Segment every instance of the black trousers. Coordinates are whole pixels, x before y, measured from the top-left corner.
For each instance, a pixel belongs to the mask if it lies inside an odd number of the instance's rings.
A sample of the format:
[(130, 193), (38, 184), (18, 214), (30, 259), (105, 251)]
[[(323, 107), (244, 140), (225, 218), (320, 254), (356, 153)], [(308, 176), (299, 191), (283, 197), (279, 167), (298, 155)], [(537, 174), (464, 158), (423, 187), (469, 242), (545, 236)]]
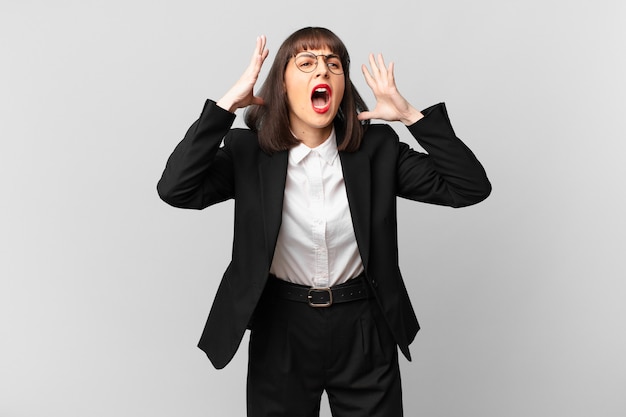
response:
[(337, 304), (324, 308), (314, 308), (305, 303), (281, 299), (266, 290), (257, 309), (251, 328), (247, 390), (248, 417), (319, 417), (321, 395), (325, 390), (328, 396), (331, 411), (334, 417), (399, 417), (403, 415), (401, 386), (397, 348), (374, 299), (366, 299)]

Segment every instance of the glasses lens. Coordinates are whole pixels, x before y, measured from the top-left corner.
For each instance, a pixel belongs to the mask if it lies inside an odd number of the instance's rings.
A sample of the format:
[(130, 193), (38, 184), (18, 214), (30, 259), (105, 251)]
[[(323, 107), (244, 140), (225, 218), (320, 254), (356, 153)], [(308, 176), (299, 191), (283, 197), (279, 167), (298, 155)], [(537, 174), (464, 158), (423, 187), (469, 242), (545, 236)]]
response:
[(308, 73), (314, 71), (317, 66), (317, 58), (314, 54), (308, 53), (301, 53), (296, 56), (295, 61), (297, 68), (304, 72)]
[(330, 55), (326, 57), (326, 64), (331, 72), (338, 75), (343, 74), (343, 69), (341, 61), (339, 57), (334, 55)]

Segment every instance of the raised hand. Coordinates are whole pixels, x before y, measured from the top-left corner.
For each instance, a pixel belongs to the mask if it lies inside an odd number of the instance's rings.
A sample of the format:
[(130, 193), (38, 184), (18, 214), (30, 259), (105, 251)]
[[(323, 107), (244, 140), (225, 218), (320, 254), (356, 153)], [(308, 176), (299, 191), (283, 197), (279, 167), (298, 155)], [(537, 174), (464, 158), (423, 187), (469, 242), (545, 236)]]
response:
[(250, 105), (264, 105), (263, 99), (254, 95), (253, 91), (259, 75), (262, 66), (269, 53), (266, 47), (266, 37), (263, 35), (256, 38), (256, 46), (253, 52), (250, 63), (246, 70), (239, 79), (217, 103), (217, 105), (229, 111), (233, 112), (237, 109), (246, 107)]
[(372, 90), (377, 101), (375, 108), (371, 111), (361, 112), (358, 116), (358, 120), (378, 119), (389, 121), (400, 121), (407, 125), (413, 124), (424, 116), (416, 109), (399, 93), (395, 83), (393, 62), (391, 62), (387, 68), (383, 59), (382, 54), (378, 54), (377, 59), (375, 59), (374, 54), (369, 54), (369, 61), (371, 68), (371, 73), (363, 63), (362, 68), (363, 74), (368, 85)]

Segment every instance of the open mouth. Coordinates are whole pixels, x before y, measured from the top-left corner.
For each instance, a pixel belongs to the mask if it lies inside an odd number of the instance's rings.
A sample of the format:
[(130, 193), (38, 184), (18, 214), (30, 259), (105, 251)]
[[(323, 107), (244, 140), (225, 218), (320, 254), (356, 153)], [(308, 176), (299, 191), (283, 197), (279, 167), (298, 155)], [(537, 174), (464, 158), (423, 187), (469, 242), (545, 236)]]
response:
[(331, 97), (331, 87), (325, 84), (321, 84), (314, 87), (311, 95), (311, 99), (313, 110), (319, 113), (324, 113), (328, 111), (330, 107)]

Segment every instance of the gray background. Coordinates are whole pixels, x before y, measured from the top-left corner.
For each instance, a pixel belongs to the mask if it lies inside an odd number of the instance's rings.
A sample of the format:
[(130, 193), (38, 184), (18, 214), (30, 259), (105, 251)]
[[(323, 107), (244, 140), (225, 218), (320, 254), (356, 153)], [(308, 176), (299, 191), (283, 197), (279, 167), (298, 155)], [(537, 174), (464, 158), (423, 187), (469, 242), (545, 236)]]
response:
[[(229, 259), (232, 233), (232, 202), (198, 212), (173, 209), (160, 201), (154, 188), (170, 152), (199, 114), (206, 97), (219, 98), (246, 68), (256, 35), (267, 34), (271, 56), (289, 33), (307, 24), (330, 27), (345, 41), (352, 55), (354, 80), (371, 107), (375, 101), (357, 69), (372, 51), (396, 62), (399, 90), (420, 109), (445, 100), (456, 131), (484, 162), (495, 191), (483, 204), (459, 210), (400, 201), (401, 266), (423, 328), (412, 347), (414, 362), (401, 359), (407, 416), (626, 416), (626, 328), (624, 147), (626, 3), (622, 1), (413, 1), (273, 2), (147, 1), (70, 1), (2, 0), (0, 7), (0, 275), (0, 416), (244, 416), (247, 337), (230, 367), (218, 372), (195, 346), (222, 273)], [(404, 140), (414, 143), (400, 124), (393, 124)]]

